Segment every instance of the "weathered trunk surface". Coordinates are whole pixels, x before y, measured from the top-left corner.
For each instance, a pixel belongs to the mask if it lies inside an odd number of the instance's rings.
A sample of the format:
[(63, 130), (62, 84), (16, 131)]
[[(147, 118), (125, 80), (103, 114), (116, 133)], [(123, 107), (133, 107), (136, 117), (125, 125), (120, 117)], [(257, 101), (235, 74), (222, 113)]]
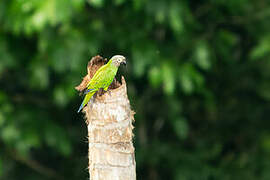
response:
[[(103, 94), (99, 93), (89, 101), (91, 102), (82, 110), (85, 113), (88, 130), (89, 154), (88, 153), (89, 161), (89, 168), (90, 180), (136, 180), (136, 167), (132, 137), (133, 135), (132, 130), (133, 128), (132, 123), (134, 119), (134, 113), (131, 109), (127, 94), (126, 82), (122, 76), (122, 84), (115, 81), (113, 83), (107, 92)], [(85, 77), (81, 85), (76, 88), (81, 91), (85, 88), (85, 84), (90, 80), (94, 73), (104, 62), (102, 58), (98, 56), (95, 56), (88, 65), (88, 77)]]

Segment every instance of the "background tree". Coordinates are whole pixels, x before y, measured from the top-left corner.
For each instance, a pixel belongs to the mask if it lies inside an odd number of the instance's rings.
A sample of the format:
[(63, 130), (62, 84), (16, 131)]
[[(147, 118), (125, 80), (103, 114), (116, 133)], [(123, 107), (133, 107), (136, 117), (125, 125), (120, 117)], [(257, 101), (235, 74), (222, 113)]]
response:
[(128, 69), (122, 71), (126, 78), (131, 105), (136, 112), (135, 137), (137, 172), (137, 179), (248, 179), (269, 179), (270, 141), (269, 123), (270, 89), (269, 83), (270, 75), (270, 20), (270, 3), (266, 0), (222, 0), (218, 1), (208, 0), (201, 1), (195, 0), (135, 0), (131, 1), (123, 0), (106, 1), (102, 0), (48, 0), (44, 1), (34, 0), (1, 0), (0, 6), (0, 179), (14, 180), (23, 178), (28, 180), (35, 179), (45, 180), (50, 179), (87, 179), (87, 154), (86, 131), (82, 116), (75, 113), (81, 101), (73, 87), (77, 85), (85, 73), (85, 67), (90, 57), (99, 54), (105, 57), (110, 57), (114, 54), (122, 54), (128, 57)]

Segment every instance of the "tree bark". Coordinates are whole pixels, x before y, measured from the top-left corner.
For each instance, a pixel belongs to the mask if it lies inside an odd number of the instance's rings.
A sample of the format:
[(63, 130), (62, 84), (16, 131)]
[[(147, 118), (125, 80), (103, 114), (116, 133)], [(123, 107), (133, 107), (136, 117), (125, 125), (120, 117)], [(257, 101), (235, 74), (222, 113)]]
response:
[[(126, 82), (122, 76), (122, 84), (114, 80), (107, 93), (100, 92), (90, 100), (87, 106), (83, 109), (83, 113), (85, 113), (87, 128), (88, 126), (88, 133), (89, 151), (88, 155), (89, 161), (89, 170), (90, 180), (136, 180), (136, 165), (134, 153), (134, 149), (132, 139), (133, 135), (132, 130), (133, 128), (132, 123), (134, 120), (134, 113), (131, 109), (127, 94)], [(92, 58), (92, 59), (88, 65), (88, 74), (80, 85), (76, 89), (80, 91), (84, 89), (96, 70), (104, 64), (104, 60), (99, 56)]]

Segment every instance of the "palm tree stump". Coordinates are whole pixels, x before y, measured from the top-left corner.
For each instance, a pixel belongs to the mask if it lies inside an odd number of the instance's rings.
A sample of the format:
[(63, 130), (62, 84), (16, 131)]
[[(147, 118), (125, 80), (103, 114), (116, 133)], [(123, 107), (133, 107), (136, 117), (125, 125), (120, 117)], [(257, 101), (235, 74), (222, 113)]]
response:
[[(106, 93), (99, 91), (90, 101), (86, 107), (82, 110), (85, 114), (86, 122), (88, 129), (88, 133), (89, 151), (88, 155), (89, 159), (89, 168), (90, 180), (136, 180), (136, 165), (134, 153), (134, 149), (132, 139), (133, 135), (132, 131), (133, 127), (132, 123), (134, 120), (134, 113), (131, 109), (127, 94), (126, 82), (122, 76), (121, 84), (115, 80), (114, 80)], [(94, 56), (88, 64), (88, 73), (84, 78), (82, 82), (76, 89), (82, 92), (85, 90), (86, 86), (95, 73), (97, 69), (104, 65), (105, 60), (99, 56)]]

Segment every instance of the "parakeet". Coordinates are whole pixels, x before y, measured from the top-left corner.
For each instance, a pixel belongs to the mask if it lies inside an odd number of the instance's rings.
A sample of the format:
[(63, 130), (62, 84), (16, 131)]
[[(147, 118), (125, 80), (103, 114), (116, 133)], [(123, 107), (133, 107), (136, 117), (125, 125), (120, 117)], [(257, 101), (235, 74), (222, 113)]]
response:
[(94, 75), (87, 85), (86, 94), (82, 103), (78, 111), (78, 113), (80, 112), (82, 108), (86, 105), (94, 94), (101, 88), (103, 88), (106, 92), (108, 89), (108, 88), (112, 82), (117, 72), (120, 65), (122, 64), (126, 65), (126, 59), (124, 56), (120, 55), (115, 55), (110, 59), (108, 63), (99, 68)]

